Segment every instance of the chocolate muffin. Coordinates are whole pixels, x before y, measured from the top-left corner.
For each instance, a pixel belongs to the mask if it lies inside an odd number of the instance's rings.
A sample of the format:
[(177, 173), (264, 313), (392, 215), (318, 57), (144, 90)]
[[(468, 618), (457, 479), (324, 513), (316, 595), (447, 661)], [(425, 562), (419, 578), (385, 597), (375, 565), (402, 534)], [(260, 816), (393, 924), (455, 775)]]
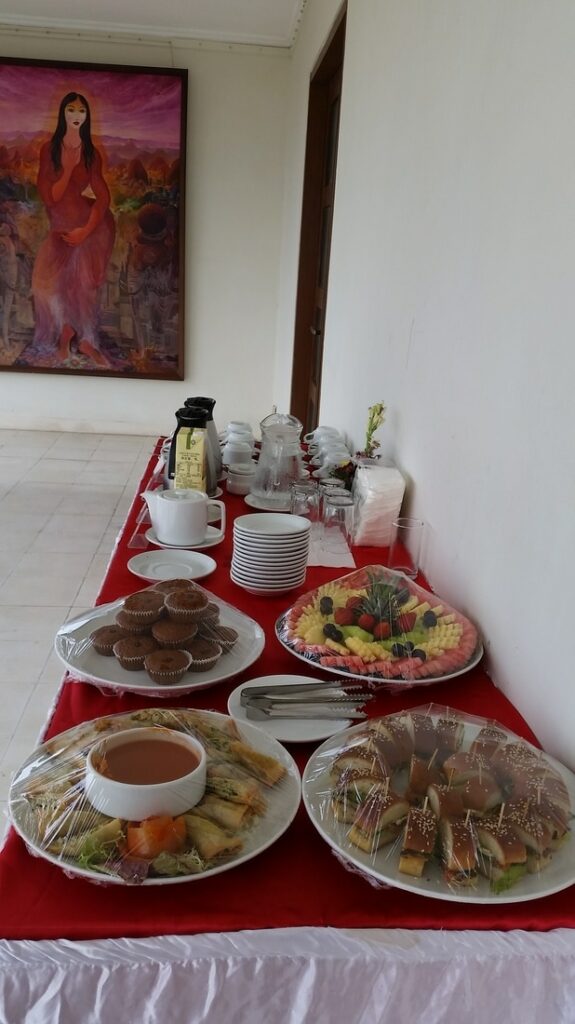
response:
[(183, 578), (175, 578), (168, 580), (164, 580), (155, 584), (152, 589), (165, 595), (174, 591), (179, 590), (196, 589), (194, 584), (191, 580)]
[(208, 605), (208, 599), (206, 594), (197, 588), (192, 589), (175, 591), (165, 595), (165, 607), (169, 618), (177, 622), (196, 622)]
[(196, 635), (198, 628), (195, 623), (178, 622), (171, 619), (162, 619), (152, 625), (151, 630), (152, 635), (161, 648), (179, 649), (188, 650), (189, 643), (193, 640)]
[(216, 664), (222, 653), (222, 649), (217, 643), (205, 638), (197, 638), (192, 641), (189, 646), (189, 650), (192, 659), (189, 667), (189, 671), (198, 672), (208, 671)]
[(220, 610), (218, 605), (213, 602), (208, 602), (207, 606), (203, 609), (201, 611), (199, 615), (199, 620), (203, 623), (217, 623), (219, 620)]
[(164, 595), (152, 589), (139, 591), (125, 598), (123, 605), (122, 610), (129, 619), (136, 623), (146, 623), (151, 624), (160, 618), (164, 609)]
[(142, 622), (138, 621), (132, 621), (130, 615), (121, 610), (115, 616), (115, 623), (123, 630), (126, 635), (141, 635), (150, 634), (151, 624), (146, 621)]
[(127, 637), (129, 633), (119, 625), (114, 624), (100, 627), (91, 634), (90, 638), (94, 647), (98, 654), (105, 656), (114, 656), (113, 646), (116, 642)]
[(133, 671), (141, 670), (144, 666), (144, 660), (147, 655), (158, 649), (158, 643), (150, 636), (128, 636), (128, 637), (118, 641), (114, 646), (113, 651), (122, 668)]
[(145, 669), (152, 680), (160, 685), (173, 685), (179, 683), (191, 663), (191, 655), (186, 651), (178, 649), (159, 649), (147, 655), (144, 664)]
[(239, 637), (239, 633), (231, 627), (226, 626), (219, 624), (211, 626), (206, 634), (209, 638), (220, 646), (223, 654), (227, 653), (233, 648)]

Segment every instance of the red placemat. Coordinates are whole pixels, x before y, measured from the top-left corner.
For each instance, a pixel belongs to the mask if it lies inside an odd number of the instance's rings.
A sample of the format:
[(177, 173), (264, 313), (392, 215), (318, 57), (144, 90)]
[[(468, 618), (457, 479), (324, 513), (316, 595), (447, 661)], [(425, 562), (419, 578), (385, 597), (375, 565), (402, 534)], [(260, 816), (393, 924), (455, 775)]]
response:
[[(43, 859), (31, 856), (13, 830), (0, 854), (0, 900), (3, 937), (13, 939), (137, 937), (166, 934), (185, 934), (292, 926), (379, 927), (510, 930), (514, 928), (544, 930), (575, 925), (575, 886), (543, 899), (522, 903), (489, 906), (441, 901), (393, 888), (377, 889), (341, 864), (311, 825), (302, 804), (293, 824), (275, 845), (250, 862), (219, 875), (178, 885), (138, 888), (100, 885), (69, 876)], [(282, 672), (298, 673), (302, 666), (280, 644), (274, 633), (274, 622), (299, 594), (343, 573), (339, 570), (312, 567), (302, 590), (274, 598), (251, 596), (229, 580), (232, 545), (231, 519), (247, 511), (242, 499), (225, 495), (229, 521), (226, 540), (209, 552), (218, 562), (216, 571), (201, 584), (255, 619), (266, 630), (266, 648), (256, 663), (235, 679), (166, 703), (166, 707), (189, 706), (226, 712), (228, 694), (245, 679)], [(394, 693), (382, 692), (369, 710), (375, 715), (387, 714), (431, 701), (494, 719), (533, 742), (537, 740), (514, 707), (479, 667), (451, 681)], [(134, 695), (109, 696), (88, 684), (68, 681), (63, 688), (47, 732), (48, 737), (98, 716), (158, 705), (159, 699)], [(127, 569), (127, 561), (135, 552), (127, 547), (142, 503), (137, 497), (115, 549), (97, 603), (104, 603), (141, 588), (142, 582)], [(381, 562), (382, 549), (360, 548), (354, 551), (358, 566)], [(308, 744), (290, 748), (302, 771), (315, 746)], [(156, 462), (154, 455), (143, 478), (141, 491)]]

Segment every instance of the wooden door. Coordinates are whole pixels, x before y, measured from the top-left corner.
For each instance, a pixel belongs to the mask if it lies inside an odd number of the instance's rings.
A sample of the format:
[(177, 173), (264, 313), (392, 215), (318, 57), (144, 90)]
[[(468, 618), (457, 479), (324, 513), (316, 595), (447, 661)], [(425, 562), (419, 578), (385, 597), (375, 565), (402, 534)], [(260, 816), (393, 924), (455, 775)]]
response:
[(336, 173), (342, 76), (345, 34), (345, 15), (344, 11), (311, 78), (309, 98), (297, 296), (290, 410), (304, 425), (304, 433), (318, 426), (321, 387), (324, 333)]

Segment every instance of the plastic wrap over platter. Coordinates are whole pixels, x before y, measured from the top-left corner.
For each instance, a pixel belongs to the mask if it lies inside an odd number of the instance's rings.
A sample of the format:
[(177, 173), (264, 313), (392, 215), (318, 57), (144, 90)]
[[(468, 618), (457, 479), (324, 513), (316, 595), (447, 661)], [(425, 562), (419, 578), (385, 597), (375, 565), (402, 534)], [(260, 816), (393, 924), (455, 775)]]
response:
[(352, 871), (360, 871), (371, 884), (399, 887), (425, 896), (471, 903), (515, 902), (533, 899), (564, 889), (575, 881), (575, 861), (570, 828), (575, 795), (575, 776), (564, 766), (495, 722), (433, 704), (358, 724), (328, 739), (312, 756), (303, 775), (303, 797), (310, 819), (334, 852)]
[(402, 574), (378, 565), (371, 565), (323, 585), (301, 597), (276, 623), (276, 633), (282, 644), (296, 656), (332, 673), (384, 683), (389, 688), (428, 684), (458, 676), (474, 667), (482, 657), (483, 649), (476, 628), (471, 621), (444, 601), (420, 587)]
[[(155, 708), (110, 716), (79, 725), (44, 743), (29, 757), (15, 776), (10, 790), (9, 807), (11, 820), (32, 854), (44, 857), (69, 874), (102, 883), (157, 885), (192, 881), (233, 868), (267, 849), (289, 826), (299, 805), (302, 784), (294, 760), (278, 741), (245, 722), (240, 728), (232, 719), (219, 713), (186, 709)], [(125, 784), (122, 796), (127, 808), (122, 816), (108, 816), (92, 804), (89, 754), (97, 747), (106, 776), (106, 758), (123, 737), (148, 737), (151, 732), (164, 743), (183, 743), (189, 736), (202, 746), (206, 757), (205, 791), (197, 803), (176, 813), (156, 813), (145, 818), (131, 815), (130, 798), (138, 799), (143, 786)], [(164, 783), (165, 796), (172, 797), (179, 781)]]
[[(105, 690), (136, 693), (162, 698), (205, 688), (232, 677), (250, 666), (260, 656), (265, 644), (265, 636), (259, 624), (230, 604), (223, 601), (196, 583), (188, 581), (165, 581), (114, 602), (96, 607), (65, 623), (56, 634), (55, 649), (73, 679), (91, 683)], [(169, 593), (170, 584), (183, 585), (178, 594), (187, 592), (195, 595), (199, 603), (198, 610), (187, 608), (182, 598), (174, 604), (174, 593)], [(155, 609), (137, 609), (138, 601), (144, 605), (159, 594), (161, 604)], [(147, 655), (152, 655), (152, 671)]]

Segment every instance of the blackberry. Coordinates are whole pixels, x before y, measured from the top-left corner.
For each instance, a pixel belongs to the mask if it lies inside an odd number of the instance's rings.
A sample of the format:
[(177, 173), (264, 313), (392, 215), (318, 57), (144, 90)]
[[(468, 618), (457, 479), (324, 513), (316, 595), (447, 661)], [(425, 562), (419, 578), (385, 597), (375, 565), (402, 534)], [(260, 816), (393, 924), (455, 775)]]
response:
[(328, 615), (332, 614), (333, 610), (333, 599), (329, 596), (323, 596), (320, 600), (319, 608), (321, 615)]
[(422, 618), (422, 622), (425, 627), (428, 628), (435, 626), (437, 623), (437, 617), (435, 613), (430, 609), (425, 612)]
[(343, 633), (337, 627), (334, 623), (326, 623), (323, 628), (323, 632), (326, 637), (340, 643), (344, 640)]
[(426, 661), (426, 652), (421, 649), (416, 649), (412, 651), (411, 656), (414, 658), (419, 658), (422, 662)]
[(395, 657), (400, 658), (405, 656), (406, 652), (405, 646), (400, 643), (394, 643), (391, 648), (391, 652)]

